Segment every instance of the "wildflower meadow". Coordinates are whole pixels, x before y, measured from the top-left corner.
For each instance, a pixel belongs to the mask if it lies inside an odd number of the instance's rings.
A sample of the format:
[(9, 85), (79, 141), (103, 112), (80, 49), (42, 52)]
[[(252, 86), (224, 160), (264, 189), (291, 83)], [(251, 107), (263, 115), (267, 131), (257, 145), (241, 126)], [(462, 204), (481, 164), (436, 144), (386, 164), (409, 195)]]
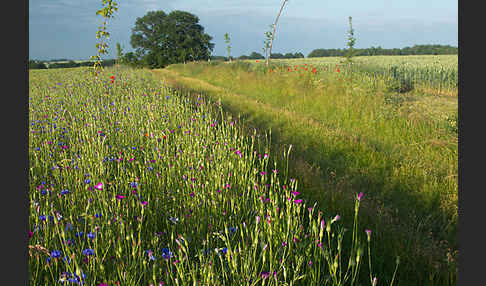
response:
[[(29, 263), (30, 285), (369, 285), (380, 285), (380, 277), (373, 272), (373, 261), (369, 249), (373, 242), (373, 230), (358, 231), (360, 203), (367, 198), (366, 193), (356, 192), (353, 224), (343, 226), (340, 213), (327, 213), (317, 203), (302, 196), (297, 180), (289, 176), (288, 168), (279, 169), (272, 163), (268, 133), (254, 130), (253, 135), (243, 131), (243, 124), (229, 119), (219, 103), (196, 93), (183, 93), (170, 88), (148, 71), (115, 67), (106, 69), (93, 78), (87, 68), (48, 70), (30, 70), (29, 75), (29, 200)], [(291, 145), (281, 155), (284, 161), (292, 151)]]

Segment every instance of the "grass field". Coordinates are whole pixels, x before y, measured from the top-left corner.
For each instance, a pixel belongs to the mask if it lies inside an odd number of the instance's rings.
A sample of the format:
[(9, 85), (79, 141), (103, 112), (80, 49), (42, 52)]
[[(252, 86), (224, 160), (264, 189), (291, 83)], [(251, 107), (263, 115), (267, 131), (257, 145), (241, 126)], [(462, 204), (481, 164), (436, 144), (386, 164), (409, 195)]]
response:
[(191, 64), (171, 66), (167, 69), (150, 71), (108, 67), (99, 79), (90, 78), (87, 68), (29, 71), (29, 160), (30, 202), (29, 265), (31, 285), (50, 285), (60, 282), (90, 285), (343, 285), (369, 285), (376, 276), (379, 285), (455, 285), (457, 277), (457, 137), (453, 118), (457, 111), (457, 98), (435, 91), (428, 93), (418, 88), (404, 93), (391, 92), (387, 76), (367, 77), (365, 73), (355, 73), (333, 70), (312, 70), (318, 63), (300, 63), (299, 71), (288, 72), (285, 65), (274, 65), (271, 72), (251, 61), (247, 64)]
[(200, 64), (175, 65), (159, 72), (183, 87), (206, 93), (214, 99), (221, 99), (226, 109), (261, 128), (272, 128), (272, 141), (275, 149), (284, 144), (293, 144), (295, 157), (291, 164), (291, 168), (302, 183), (304, 193), (317, 200), (328, 209), (347, 209), (352, 203), (352, 192), (363, 191), (370, 196), (369, 216), (365, 224), (381, 229), (388, 234), (376, 238), (381, 246), (380, 254), (388, 253), (377, 262), (388, 273), (392, 272), (394, 254), (402, 256), (401, 273), (411, 281), (430, 281), (417, 284), (445, 285), (450, 277), (456, 274), (453, 261), (457, 251), (457, 123), (454, 119), (457, 113), (457, 97), (413, 90), (405, 93), (389, 91), (386, 78), (374, 78), (346, 73), (333, 70), (312, 72), (315, 65), (311, 62), (292, 71), (278, 64), (272, 67), (272, 72), (265, 70), (263, 63), (253, 63), (249, 66), (245, 65)]
[(357, 232), (359, 204), (364, 195), (355, 194), (354, 219), (345, 234), (339, 214), (321, 211), (318, 206), (300, 195), (297, 181), (288, 175), (287, 170), (270, 165), (270, 150), (266, 134), (255, 131), (249, 136), (243, 133), (245, 126), (226, 118), (220, 105), (194, 93), (179, 93), (168, 88), (146, 70), (108, 69), (98, 79), (89, 78), (87, 68), (48, 71), (42, 70), (30, 71), (29, 94), (29, 213), (29, 265), (31, 285), (77, 284), (94, 285), (282, 285), (344, 284), (358, 285), (377, 276), (366, 264), (371, 233)]

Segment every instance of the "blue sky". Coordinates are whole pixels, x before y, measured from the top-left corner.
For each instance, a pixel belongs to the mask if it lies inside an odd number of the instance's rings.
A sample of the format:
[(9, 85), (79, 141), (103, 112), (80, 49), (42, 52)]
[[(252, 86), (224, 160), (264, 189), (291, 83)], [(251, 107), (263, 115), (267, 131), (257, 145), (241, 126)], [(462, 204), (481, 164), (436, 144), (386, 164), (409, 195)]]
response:
[[(313, 50), (319, 48), (346, 48), (347, 34), (349, 28), (348, 17), (351, 15), (356, 39), (355, 48), (366, 48), (379, 45), (383, 48), (401, 48), (418, 44), (438, 44), (458, 46), (458, 2), (449, 0), (343, 0), (339, 1), (319, 0), (289, 0), (281, 14), (277, 27), (272, 52), (289, 53), (301, 52), (306, 56)], [(213, 55), (226, 55), (225, 32), (230, 35), (233, 56), (247, 55), (254, 51), (262, 53), (264, 34), (274, 22), (283, 0), (118, 0), (119, 9), (115, 14), (115, 18), (109, 20), (108, 27), (111, 36), (109, 42), (109, 53), (106, 58), (116, 58), (115, 44), (119, 42), (125, 52), (134, 50), (130, 44), (130, 36), (137, 17), (142, 17), (149, 11), (162, 10), (167, 13), (176, 10), (183, 10), (197, 15), (206, 33), (213, 37), (214, 48)], [(34, 59), (47, 60), (56, 58), (87, 59), (96, 53), (96, 31), (104, 19), (94, 13), (102, 6), (102, 0), (29, 0), (29, 58)]]

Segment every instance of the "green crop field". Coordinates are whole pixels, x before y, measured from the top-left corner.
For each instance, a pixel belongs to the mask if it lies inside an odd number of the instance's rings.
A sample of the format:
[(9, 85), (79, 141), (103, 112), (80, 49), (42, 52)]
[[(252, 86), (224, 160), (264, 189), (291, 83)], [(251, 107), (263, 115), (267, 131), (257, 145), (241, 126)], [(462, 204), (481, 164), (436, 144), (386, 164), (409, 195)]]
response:
[(179, 64), (156, 70), (110, 67), (94, 79), (86, 67), (29, 71), (29, 269), (31, 285), (81, 284), (90, 285), (367, 285), (378, 279), (378, 285), (455, 285), (457, 280), (457, 107), (457, 83), (440, 70), (458, 74), (452, 56), (356, 57), (354, 65), (346, 65), (340, 57), (273, 61), (269, 69), (260, 61), (238, 61), (232, 64), (210, 63)]
[[(453, 95), (457, 96), (458, 78), (458, 59), (457, 55), (410, 55), (406, 56), (359, 56), (353, 58), (353, 67), (347, 67), (344, 57), (299, 58), (301, 59), (272, 59), (273, 63), (286, 66), (301, 66), (305, 64), (314, 66), (319, 69), (334, 70), (341, 65), (342, 72), (364, 73), (368, 76), (374, 77), (378, 76), (388, 78), (395, 78), (409, 82), (424, 92)], [(254, 64), (263, 63), (263, 60), (242, 60), (245, 62)]]

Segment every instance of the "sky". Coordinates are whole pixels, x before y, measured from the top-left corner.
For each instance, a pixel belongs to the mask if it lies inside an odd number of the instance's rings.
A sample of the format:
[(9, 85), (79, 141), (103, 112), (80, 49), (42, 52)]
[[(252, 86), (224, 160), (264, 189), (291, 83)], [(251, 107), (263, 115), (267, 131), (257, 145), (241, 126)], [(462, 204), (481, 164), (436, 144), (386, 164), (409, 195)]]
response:
[[(301, 52), (306, 56), (314, 49), (346, 48), (350, 15), (356, 41), (354, 48), (368, 48), (372, 46), (386, 48), (403, 48), (409, 46), (424, 44), (436, 44), (458, 46), (458, 1), (446, 0), (343, 0), (339, 1), (321, 0), (289, 0), (285, 6), (278, 21), (272, 49), (272, 53), (290, 53)], [(167, 14), (175, 10), (187, 11), (197, 16), (206, 33), (213, 38), (211, 42), (215, 44), (212, 55), (227, 56), (224, 34), (229, 33), (232, 56), (248, 55), (253, 51), (263, 54), (265, 32), (275, 20), (282, 4), (282, 0), (117, 0), (118, 9), (108, 21), (109, 41), (109, 53), (102, 58), (116, 58), (116, 42), (120, 43), (124, 52), (135, 51), (130, 44), (130, 37), (137, 18), (142, 17), (149, 11), (163, 10)], [(63, 58), (77, 60), (84, 60), (97, 53), (96, 44), (96, 33), (104, 18), (95, 12), (102, 7), (102, 0), (29, 0), (29, 59), (47, 60)]]

